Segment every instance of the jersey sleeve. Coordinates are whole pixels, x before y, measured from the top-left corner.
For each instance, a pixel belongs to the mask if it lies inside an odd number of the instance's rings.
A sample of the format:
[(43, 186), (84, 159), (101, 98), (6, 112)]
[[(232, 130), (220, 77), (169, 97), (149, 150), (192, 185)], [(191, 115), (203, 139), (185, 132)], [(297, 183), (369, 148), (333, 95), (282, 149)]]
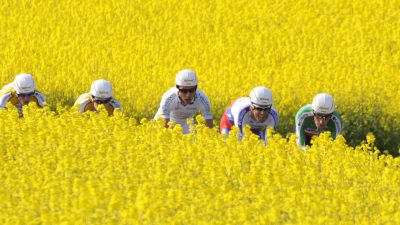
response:
[(274, 128), (276, 130), (279, 120), (279, 115), (278, 111), (274, 108), (273, 107), (269, 113), (271, 117), (272, 116), (274, 123), (273, 129)]
[(122, 105), (119, 101), (115, 99), (111, 99), (110, 104), (114, 107), (112, 108), (117, 109), (122, 112)]
[(85, 112), (85, 108), (88, 103), (89, 103), (90, 99), (90, 94), (86, 93), (81, 95), (80, 95), (76, 101), (75, 100), (74, 107), (76, 107), (77, 108), (80, 113), (81, 113)]
[(46, 99), (43, 93), (36, 91), (34, 95), (34, 96), (37, 100), (37, 103), (39, 107), (43, 108), (45, 106), (46, 100)]
[(5, 108), (8, 102), (12, 96), (13, 88), (13, 83), (10, 83), (6, 85), (0, 90), (0, 109), (1, 109)]
[(310, 110), (311, 106), (309, 105), (305, 105), (307, 106), (303, 106), (296, 114), (295, 119), (296, 132), (297, 140), (297, 144), (303, 146), (305, 145), (305, 131), (304, 133), (305, 125), (304, 121), (305, 123), (306, 118), (310, 117), (312, 113)]
[(343, 130), (344, 124), (339, 114), (335, 111), (333, 114), (332, 120), (333, 120), (335, 127), (336, 133), (334, 138), (335, 138), (340, 134), (341, 134)]
[(244, 125), (244, 120), (246, 115), (250, 110), (250, 105), (251, 103), (249, 99), (248, 100), (244, 97), (238, 99), (232, 104), (231, 111), (233, 117), (234, 125), (238, 127), (241, 133), (243, 132), (243, 128), (245, 124)]
[(174, 102), (177, 97), (177, 93), (175, 92), (174, 88), (172, 88), (166, 92), (162, 97), (160, 104), (160, 106), (154, 118), (156, 120), (160, 118), (166, 119), (170, 119), (171, 108), (172, 108)]
[(208, 99), (208, 98), (203, 92), (199, 91), (197, 98), (197, 99), (199, 102), (199, 108), (204, 119), (213, 119), (213, 116), (211, 112), (211, 105)]
[(11, 97), (11, 93), (6, 93), (0, 96), (0, 109), (4, 109), (5, 108), (7, 103)]

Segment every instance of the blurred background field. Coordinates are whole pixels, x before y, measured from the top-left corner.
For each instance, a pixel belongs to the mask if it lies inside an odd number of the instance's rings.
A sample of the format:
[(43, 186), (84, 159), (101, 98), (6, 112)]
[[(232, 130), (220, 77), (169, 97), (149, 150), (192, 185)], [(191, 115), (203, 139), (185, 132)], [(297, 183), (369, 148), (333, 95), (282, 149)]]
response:
[[(78, 220), (89, 214), (88, 222), (99, 223), (126, 222), (163, 223), (199, 221), (197, 216), (203, 215), (204, 223), (213, 218), (221, 218), (215, 223), (224, 224), (235, 221), (290, 223), (316, 221), (320, 223), (387, 221), (392, 222), (399, 219), (398, 209), (399, 185), (399, 160), (386, 155), (378, 156), (377, 148), (397, 157), (400, 146), (400, 3), (395, 0), (381, 1), (309, 0), (245, 0), (189, 1), (185, 0), (89, 1), (67, 0), (62, 1), (26, 0), (17, 1), (3, 0), (0, 5), (0, 86), (11, 82), (17, 73), (26, 72), (34, 75), (39, 90), (45, 94), (51, 111), (34, 111), (21, 121), (5, 113), (0, 120), (4, 137), (1, 143), (2, 177), (2, 189), (0, 193), (1, 218), (13, 224), (29, 221), (47, 223)], [(288, 139), (278, 138), (263, 148), (255, 141), (223, 145), (215, 128), (193, 138), (196, 142), (190, 142), (170, 130), (155, 131), (157, 124), (144, 122), (154, 116), (163, 93), (174, 84), (175, 73), (182, 68), (192, 68), (199, 76), (199, 87), (209, 96), (217, 125), (226, 106), (238, 97), (247, 96), (253, 87), (263, 85), (272, 89), (275, 108), (281, 113), (277, 132)], [(323, 139), (313, 153), (302, 155), (291, 141), (295, 114), (300, 107), (312, 101), (313, 95), (326, 91), (334, 96), (337, 108), (345, 121), (344, 138), (334, 143)], [(89, 90), (92, 80), (106, 78), (113, 83), (115, 97), (123, 104), (124, 114), (105, 122), (94, 116), (81, 116), (68, 110), (79, 95)], [(377, 139), (368, 143), (364, 140), (370, 131)], [(296, 178), (305, 172), (316, 180)], [(215, 166), (201, 164), (197, 161), (218, 162)], [(177, 151), (176, 160), (168, 158), (173, 150)], [(172, 207), (162, 205), (164, 201), (179, 204)], [(52, 200), (50, 196), (61, 196), (66, 201)], [(115, 220), (105, 221), (105, 215), (111, 214)], [(282, 203), (279, 208), (271, 206), (269, 202)], [(250, 154), (262, 154), (262, 161)], [(309, 208), (310, 214), (303, 212), (301, 207)], [(35, 197), (29, 190), (42, 193)], [(207, 173), (215, 174), (209, 182)], [(109, 160), (100, 159), (110, 153)], [(325, 211), (317, 205), (329, 206)], [(192, 173), (186, 175), (187, 165)], [(132, 208), (118, 208), (124, 204)], [(138, 197), (148, 200), (133, 201)], [(137, 218), (128, 221), (120, 218)], [(234, 203), (235, 196), (242, 196)], [(159, 215), (151, 214), (158, 209)], [(145, 172), (150, 169), (155, 175)], [(21, 204), (26, 197), (29, 201)]]

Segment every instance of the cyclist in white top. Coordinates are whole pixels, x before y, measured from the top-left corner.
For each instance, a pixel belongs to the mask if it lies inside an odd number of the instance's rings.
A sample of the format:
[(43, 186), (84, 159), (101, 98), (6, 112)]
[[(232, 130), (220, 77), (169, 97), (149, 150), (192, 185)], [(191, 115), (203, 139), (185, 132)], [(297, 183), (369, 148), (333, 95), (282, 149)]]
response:
[(108, 80), (100, 79), (101, 80), (96, 80), (92, 83), (91, 87), (90, 92), (81, 94), (75, 102), (74, 105), (78, 110), (81, 113), (88, 111), (93, 111), (97, 112), (100, 105), (103, 105), (107, 111), (109, 116), (113, 115), (114, 110), (122, 111), (122, 105), (117, 99), (113, 98), (112, 84)]
[(193, 118), (196, 113), (200, 111), (205, 120), (206, 126), (213, 128), (213, 116), (212, 116), (210, 103), (206, 95), (202, 91), (197, 88), (198, 80), (195, 72), (189, 69), (185, 69), (178, 72), (176, 76), (176, 86), (168, 90), (163, 96), (158, 110), (154, 118), (156, 120), (160, 118), (164, 119), (164, 126), (168, 128), (168, 122), (171, 121), (181, 125), (183, 129), (183, 133), (186, 134), (190, 133), (189, 128), (189, 124), (187, 124), (187, 119)]
[(250, 97), (242, 97), (233, 102), (233, 104), (227, 108), (222, 117), (220, 123), (220, 133), (228, 135), (230, 131), (232, 126), (237, 126), (240, 132), (238, 138), (240, 139), (243, 137), (244, 133), (243, 129), (245, 125), (249, 125), (253, 133), (258, 135), (262, 140), (266, 140), (266, 128), (271, 127), (275, 129), (278, 123), (278, 113), (276, 109), (272, 107), (273, 100), (271, 91), (267, 88), (260, 86), (253, 88), (250, 93)]
[(0, 109), (5, 109), (7, 104), (10, 103), (16, 107), (19, 113), (19, 117), (23, 117), (23, 106), (31, 103), (29, 102), (34, 102), (37, 106), (41, 108), (45, 107), (45, 98), (44, 94), (40, 92), (36, 89), (36, 85), (34, 80), (31, 74), (21, 73), (16, 76), (13, 82), (3, 87), (0, 91)]

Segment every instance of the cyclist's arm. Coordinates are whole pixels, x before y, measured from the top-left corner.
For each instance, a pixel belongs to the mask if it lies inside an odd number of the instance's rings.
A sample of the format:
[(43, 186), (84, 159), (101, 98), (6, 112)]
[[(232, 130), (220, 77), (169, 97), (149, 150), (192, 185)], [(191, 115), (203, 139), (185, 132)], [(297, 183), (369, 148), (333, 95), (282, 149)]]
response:
[(169, 118), (165, 118), (164, 121), (164, 127), (167, 128), (169, 127), (168, 122), (169, 124), (170, 120)]
[(118, 110), (121, 111), (122, 111), (122, 105), (119, 101), (115, 99), (111, 99), (110, 104), (113, 108)]
[(332, 136), (334, 139), (339, 135), (342, 133), (343, 129), (343, 122), (340, 116), (335, 112), (334, 112), (332, 117), (334, 132), (335, 130), (334, 134), (332, 131)]
[(274, 122), (273, 128), (276, 129), (278, 124), (279, 119), (279, 115), (278, 111), (274, 108), (273, 107), (269, 113), (269, 115), (273, 118)]
[(205, 122), (206, 126), (210, 128), (213, 128), (213, 120), (211, 119), (206, 119)]
[(296, 131), (297, 141), (297, 145), (305, 146), (305, 141), (306, 143), (305, 137), (305, 133), (304, 131), (305, 127), (305, 123), (304, 123), (306, 116), (303, 114), (297, 114), (295, 119), (296, 125)]
[(37, 101), (37, 105), (42, 108), (45, 107), (46, 103), (46, 99), (44, 95), (45, 94), (40, 93), (42, 92), (37, 91), (34, 93), (34, 97), (35, 97)]
[(211, 112), (211, 105), (209, 101), (207, 96), (202, 92), (199, 89), (199, 93), (197, 101), (199, 101), (199, 108), (204, 119), (205, 119), (205, 123), (207, 127), (212, 128), (213, 128), (213, 116)]
[(7, 103), (11, 97), (11, 93), (6, 93), (8, 94), (5, 94), (1, 96), (0, 97), (0, 109), (4, 109), (5, 108)]
[(165, 93), (163, 95), (160, 104), (159, 108), (155, 116), (154, 115), (154, 120), (157, 120), (161, 118), (164, 119), (164, 127), (168, 128), (168, 122), (170, 121), (170, 117), (171, 109), (176, 98), (177, 97), (172, 88)]

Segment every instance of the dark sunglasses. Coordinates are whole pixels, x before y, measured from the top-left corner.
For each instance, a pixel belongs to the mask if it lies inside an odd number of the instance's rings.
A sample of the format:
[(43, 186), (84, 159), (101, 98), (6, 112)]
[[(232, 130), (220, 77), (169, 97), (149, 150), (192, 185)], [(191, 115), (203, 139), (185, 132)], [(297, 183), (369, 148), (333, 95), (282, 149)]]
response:
[(98, 104), (106, 104), (110, 102), (111, 98), (105, 99), (101, 99), (93, 98), (93, 102), (97, 103)]
[(34, 92), (30, 92), (32, 93), (23, 93), (17, 94), (17, 97), (25, 97), (32, 96), (36, 93)]
[(179, 91), (180, 92), (185, 94), (190, 93), (194, 93), (196, 90), (196, 88), (191, 88), (193, 89), (178, 89)]
[(265, 107), (258, 107), (254, 105), (253, 104), (253, 108), (258, 111), (270, 111), (271, 110), (271, 106)]
[(314, 116), (318, 119), (322, 119), (327, 120), (331, 118), (332, 116), (332, 114), (318, 114), (314, 112), (313, 111)]

